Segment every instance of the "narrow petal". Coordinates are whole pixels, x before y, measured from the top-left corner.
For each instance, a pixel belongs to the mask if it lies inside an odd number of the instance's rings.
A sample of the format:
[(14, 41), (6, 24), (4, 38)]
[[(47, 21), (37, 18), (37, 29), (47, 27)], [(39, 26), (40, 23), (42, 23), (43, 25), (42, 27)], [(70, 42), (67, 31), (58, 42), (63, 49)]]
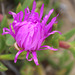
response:
[[(9, 34), (10, 30), (7, 28), (3, 28), (3, 32), (2, 35), (7, 34)], [(5, 32), (6, 31), (8, 32)]]
[(25, 15), (24, 20), (28, 19), (27, 18), (26, 14), (27, 16), (27, 9), (25, 7), (24, 13), (25, 11)]
[(18, 51), (14, 59), (14, 63), (18, 62), (17, 61), (17, 59), (20, 53), (21, 53), (25, 50), (22, 50)]
[(47, 45), (43, 45), (45, 46), (41, 46), (40, 48), (45, 48), (43, 49), (38, 49), (41, 50), (47, 50), (48, 49), (56, 51), (59, 49), (56, 49)]
[(47, 35), (47, 37), (51, 35), (52, 34), (56, 33), (57, 32), (60, 34), (63, 34), (59, 31), (53, 31), (51, 32)]
[(9, 32), (3, 32), (2, 35), (9, 34)]
[(10, 29), (10, 33), (9, 31), (10, 35), (12, 35), (15, 39), (15, 36), (14, 31), (13, 33), (11, 26), (13, 25), (10, 23), (9, 27)]
[(36, 8), (36, 4), (35, 0), (34, 0), (33, 5), (33, 7), (31, 11), (32, 11), (32, 14), (34, 12)]
[(10, 25), (10, 30), (7, 28), (3, 28), (3, 31), (2, 35), (9, 34), (15, 38), (14, 32), (13, 34), (11, 27), (11, 23)]
[(54, 9), (53, 9), (49, 11), (48, 15), (44, 15), (46, 16), (44, 17), (42, 22), (46, 23), (52, 13), (53, 13)]
[(16, 21), (19, 22), (20, 16), (18, 12), (15, 18)]
[[(29, 8), (27, 8), (29, 7), (25, 8), (24, 13), (25, 11), (25, 15), (24, 20), (27, 20), (30, 14)], [(28, 14), (27, 12), (28, 10)]]
[(52, 18), (51, 22), (47, 25), (45, 29), (46, 33), (50, 32), (52, 29), (53, 24), (57, 23), (56, 22), (56, 19), (58, 15), (56, 17)]
[(11, 24), (12, 26), (11, 22), (9, 26), (10, 30), (11, 31), (12, 31)]
[(30, 15), (30, 11), (28, 6), (27, 5), (27, 10)]
[(11, 11), (7, 12), (12, 15), (15, 20), (16, 15), (17, 14)]
[(40, 11), (40, 21), (43, 15), (44, 8), (44, 4), (42, 4)]
[(28, 59), (29, 54), (29, 50), (26, 55), (26, 59), (29, 61), (33, 61), (31, 60), (34, 58)]
[(23, 15), (23, 11), (20, 11), (19, 13), (20, 17), (20, 21), (22, 21)]
[(34, 50), (32, 53), (34, 61), (36, 65), (39, 65), (36, 52)]

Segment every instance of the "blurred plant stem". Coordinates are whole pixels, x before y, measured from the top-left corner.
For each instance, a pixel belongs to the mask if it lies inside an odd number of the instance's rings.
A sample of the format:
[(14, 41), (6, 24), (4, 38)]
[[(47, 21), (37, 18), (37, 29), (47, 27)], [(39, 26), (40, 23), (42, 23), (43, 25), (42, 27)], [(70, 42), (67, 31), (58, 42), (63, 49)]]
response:
[(36, 66), (36, 68), (38, 75), (46, 75), (46, 73), (42, 65), (41, 64), (38, 66)]
[(2, 14), (5, 15), (4, 3), (2, 2), (1, 2)]
[[(15, 56), (14, 54), (3, 54), (5, 55), (0, 55), (0, 60), (14, 60)], [(23, 57), (19, 56), (18, 59), (25, 59), (24, 55)]]

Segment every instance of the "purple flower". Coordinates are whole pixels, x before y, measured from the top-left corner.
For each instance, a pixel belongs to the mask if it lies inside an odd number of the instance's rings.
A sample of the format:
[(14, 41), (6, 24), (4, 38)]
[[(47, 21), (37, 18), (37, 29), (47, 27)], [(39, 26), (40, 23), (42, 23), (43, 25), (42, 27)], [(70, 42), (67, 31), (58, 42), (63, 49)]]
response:
[[(57, 32), (61, 34), (59, 31), (53, 31), (51, 32), (53, 24), (57, 23), (56, 22), (56, 19), (58, 15), (52, 19), (50, 23), (48, 24), (46, 23), (52, 13), (53, 13), (54, 9), (50, 10), (47, 16), (46, 14), (45, 16), (42, 21), (42, 19), (41, 19), (43, 14), (44, 6), (44, 4), (42, 4), (42, 6), (40, 10), (40, 17), (39, 15), (36, 11), (35, 13), (36, 5), (36, 4), (35, 0), (34, 0), (33, 5), (31, 12), (30, 11), (28, 7), (26, 9), (25, 7), (24, 13), (25, 11), (25, 15), (23, 15), (23, 11), (20, 11), (20, 12), (16, 14), (16, 13), (10, 11), (10, 12), (8, 13), (12, 15), (14, 19), (13, 23), (11, 23), (9, 27), (11, 29), (5, 28), (3, 28), (3, 32), (2, 35), (6, 34), (10, 34), (16, 41), (18, 45), (18, 46), (22, 48), (22, 50), (18, 51), (15, 57), (14, 61), (16, 64), (17, 60), (17, 59), (20, 53), (24, 51), (27, 51), (26, 58), (29, 62), (30, 61), (34, 60), (34, 61), (37, 66), (38, 64), (39, 66), (36, 52), (37, 50), (41, 51), (39, 50), (44, 50), (48, 49), (56, 51), (57, 50), (59, 49), (53, 49), (55, 48), (46, 45), (42, 46), (41, 45), (46, 38), (52, 34), (55, 34), (53, 33)], [(33, 57), (30, 59), (28, 59), (28, 58), (30, 51), (32, 53)], [(24, 17), (24, 19), (22, 18)], [(13, 26), (13, 30), (12, 28)], [(22, 20), (23, 19), (23, 22)], [(43, 48), (45, 49), (42, 49)]]

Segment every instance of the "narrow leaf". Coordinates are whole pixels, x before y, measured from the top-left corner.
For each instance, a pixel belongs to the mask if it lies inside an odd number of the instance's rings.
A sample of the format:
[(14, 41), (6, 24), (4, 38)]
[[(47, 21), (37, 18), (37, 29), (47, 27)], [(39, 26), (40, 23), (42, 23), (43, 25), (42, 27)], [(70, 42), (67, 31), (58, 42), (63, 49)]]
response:
[(22, 6), (22, 8), (23, 12), (26, 7), (27, 9), (27, 5), (31, 10), (32, 6), (34, 0), (25, 0)]
[(2, 72), (8, 70), (7, 66), (6, 68), (0, 61), (0, 71)]
[(5, 46), (5, 39), (1, 34), (0, 36), (0, 53), (4, 50)]
[(22, 9), (21, 3), (19, 3), (16, 9), (16, 13), (19, 13)]
[(75, 33), (75, 28), (71, 30), (70, 31), (63, 34), (62, 36), (66, 37), (65, 38), (65, 40), (69, 40)]
[(7, 27), (8, 23), (7, 21), (7, 17), (5, 15), (1, 23), (1, 28), (4, 29), (2, 28)]

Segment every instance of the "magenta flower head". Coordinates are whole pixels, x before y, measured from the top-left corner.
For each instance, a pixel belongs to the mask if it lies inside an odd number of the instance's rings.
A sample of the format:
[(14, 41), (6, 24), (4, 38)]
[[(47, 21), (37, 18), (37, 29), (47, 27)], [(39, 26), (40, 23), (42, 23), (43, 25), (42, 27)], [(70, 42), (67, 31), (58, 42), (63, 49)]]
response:
[[(58, 15), (52, 19), (50, 23), (48, 24), (46, 23), (52, 13), (53, 13), (54, 9), (50, 10), (47, 16), (46, 14), (45, 16), (42, 21), (42, 19), (41, 19), (43, 14), (44, 6), (44, 4), (42, 4), (42, 6), (40, 10), (40, 17), (39, 15), (36, 11), (35, 13), (36, 5), (36, 4), (35, 0), (34, 0), (33, 5), (31, 12), (30, 11), (28, 7), (24, 9), (25, 14), (23, 14), (23, 11), (20, 11), (20, 12), (16, 14), (16, 13), (10, 11), (10, 12), (8, 13), (12, 15), (14, 19), (13, 23), (11, 23), (9, 27), (11, 29), (5, 28), (3, 28), (3, 34), (2, 32), (3, 36), (5, 34), (9, 34), (16, 40), (17, 44), (21, 49), (22, 47), (22, 50), (19, 50), (16, 55), (14, 61), (16, 64), (17, 60), (17, 59), (20, 53), (24, 51), (27, 51), (26, 58), (29, 62), (30, 61), (34, 60), (35, 64), (38, 65), (39, 65), (36, 52), (38, 49), (38, 51), (42, 50), (51, 49), (49, 50), (53, 50), (55, 51), (59, 49), (53, 49), (55, 48), (46, 45), (42, 46), (41, 45), (46, 38), (52, 34), (55, 34), (53, 33), (57, 32), (61, 34), (59, 31), (53, 31), (51, 32), (53, 24), (57, 23), (56, 22), (56, 19)], [(30, 59), (28, 59), (29, 53), (32, 53), (33, 57)], [(24, 16), (24, 20), (23, 18)], [(13, 30), (12, 28), (13, 26)]]

